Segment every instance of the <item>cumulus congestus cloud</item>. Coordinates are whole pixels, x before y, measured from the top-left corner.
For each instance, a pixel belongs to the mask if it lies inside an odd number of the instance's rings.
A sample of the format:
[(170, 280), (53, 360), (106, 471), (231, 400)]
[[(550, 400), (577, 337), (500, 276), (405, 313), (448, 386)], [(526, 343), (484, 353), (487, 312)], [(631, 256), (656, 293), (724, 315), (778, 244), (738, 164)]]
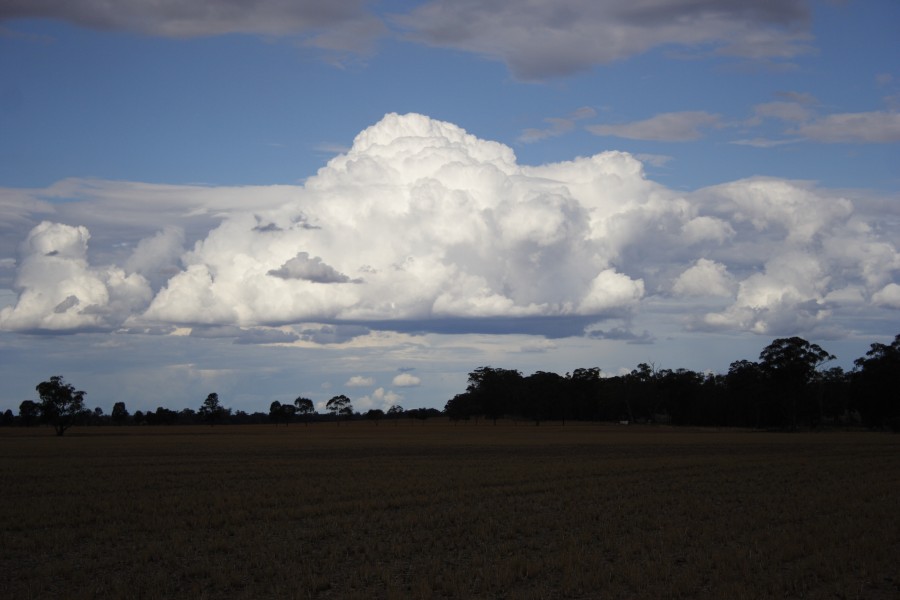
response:
[[(753, 177), (685, 194), (645, 179), (642, 163), (627, 153), (611, 152), (541, 166), (520, 165), (510, 147), (471, 136), (458, 126), (417, 115), (390, 115), (358, 135), (349, 151), (333, 159), (302, 186), (281, 191), (278, 203), (230, 202), (220, 223), (183, 252), (184, 235), (171, 227), (135, 243), (123, 266), (93, 267), (87, 263), (87, 228), (42, 222), (24, 243), (16, 277), (18, 301), (0, 313), (0, 326), (7, 330), (113, 328), (123, 324), (251, 327), (296, 324), (299, 330), (279, 333), (280, 344), (321, 337), (315, 323), (364, 333), (371, 329), (447, 332), (524, 332), (558, 336), (618, 330), (640, 317), (694, 330), (734, 330), (773, 334), (850, 331), (862, 310), (869, 319), (891, 314), (898, 307), (898, 232), (890, 220), (877, 220), (856, 202), (805, 182)], [(209, 188), (232, 200), (247, 189)]]
[[(260, 232), (257, 215), (233, 215), (183, 258), (188, 268), (171, 279), (149, 307), (147, 318), (184, 323), (235, 323), (249, 325), (311, 321), (426, 321), (430, 319), (548, 316), (596, 316), (629, 312), (643, 295), (643, 283), (615, 269), (607, 242), (595, 240), (591, 219), (595, 208), (573, 193), (551, 168), (520, 167), (510, 147), (473, 137), (455, 125), (413, 115), (391, 115), (359, 134), (350, 150), (332, 161), (305, 184), (295, 201), (263, 216), (275, 226)], [(639, 179), (634, 185), (643, 186), (639, 163), (624, 155), (611, 154), (590, 159), (594, 188), (605, 179), (618, 178), (619, 164)]]
[(22, 247), (23, 256), (14, 285), (19, 294), (16, 304), (0, 309), (0, 327), (7, 330), (34, 331), (72, 331), (115, 328), (136, 312), (144, 309), (152, 296), (150, 286), (141, 275), (134, 273), (129, 274), (119, 267), (92, 267), (88, 264), (87, 252), (90, 235), (85, 227), (77, 227), (44, 221), (32, 229)]

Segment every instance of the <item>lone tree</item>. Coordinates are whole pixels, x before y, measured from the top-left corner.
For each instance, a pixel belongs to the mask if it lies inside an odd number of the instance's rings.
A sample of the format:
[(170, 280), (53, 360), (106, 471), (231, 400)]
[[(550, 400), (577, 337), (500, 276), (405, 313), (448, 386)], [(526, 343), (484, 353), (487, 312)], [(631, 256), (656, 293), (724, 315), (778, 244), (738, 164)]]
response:
[(62, 376), (52, 376), (49, 381), (43, 382), (35, 386), (40, 398), (39, 408), (41, 420), (53, 425), (57, 436), (62, 436), (65, 432), (85, 410), (84, 405), (84, 398), (86, 392), (76, 390), (71, 384), (65, 383)]
[(198, 414), (203, 421), (208, 422), (211, 426), (225, 417), (230, 411), (222, 407), (217, 393), (210, 393), (198, 411)]
[(326, 404), (327, 410), (333, 414), (338, 419), (342, 417), (349, 418), (353, 413), (353, 409), (351, 401), (346, 395), (340, 395), (331, 398)]
[(315, 414), (315, 409), (312, 400), (304, 397), (299, 397), (295, 399), (294, 404), (296, 408), (296, 412), (301, 418), (307, 426), (312, 415)]

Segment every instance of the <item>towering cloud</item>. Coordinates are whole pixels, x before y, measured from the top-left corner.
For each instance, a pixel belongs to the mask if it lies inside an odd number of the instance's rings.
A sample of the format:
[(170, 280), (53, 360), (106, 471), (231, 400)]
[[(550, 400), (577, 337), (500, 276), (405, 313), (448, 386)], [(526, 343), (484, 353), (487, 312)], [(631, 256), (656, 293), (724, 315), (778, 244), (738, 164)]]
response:
[[(458, 127), (413, 114), (391, 115), (358, 135), (349, 153), (334, 159), (305, 185), (297, 201), (260, 217), (272, 226), (259, 227), (256, 216), (236, 215), (215, 230), (186, 257), (187, 269), (169, 281), (146, 312), (149, 318), (186, 323), (235, 322), (246, 325), (313, 320), (419, 321), (437, 318), (597, 315), (630, 309), (642, 296), (642, 284), (612, 267), (606, 241), (596, 240), (591, 223), (594, 208), (571, 192), (550, 168), (519, 167), (509, 147), (475, 138)], [(604, 188), (603, 179), (617, 179), (620, 166), (637, 179), (634, 185), (654, 187), (641, 181), (639, 163), (623, 155), (611, 154), (591, 158), (592, 180), (585, 185)]]
[[(519, 165), (510, 147), (474, 137), (457, 126), (415, 114), (389, 115), (357, 136), (350, 150), (335, 158), (278, 204), (255, 203), (250, 213), (231, 207), (219, 225), (183, 252), (184, 234), (170, 226), (139, 242), (122, 267), (91, 267), (87, 261), (87, 229), (45, 222), (34, 229), (25, 242), (16, 281), (18, 302), (0, 312), (0, 326), (8, 330), (69, 330), (159, 325), (245, 327), (300, 325), (295, 331), (251, 338), (258, 341), (343, 340), (368, 330), (534, 332), (550, 335), (577, 335), (613, 318), (602, 330), (625, 332), (630, 319), (644, 314), (695, 330), (738, 330), (767, 334), (851, 330), (861, 309), (880, 315), (898, 308), (898, 233), (891, 221), (877, 223), (848, 199), (803, 182), (755, 177), (683, 194), (645, 179), (641, 163), (627, 153), (609, 152), (560, 163), (532, 166)], [(221, 190), (229, 199), (241, 191)]]

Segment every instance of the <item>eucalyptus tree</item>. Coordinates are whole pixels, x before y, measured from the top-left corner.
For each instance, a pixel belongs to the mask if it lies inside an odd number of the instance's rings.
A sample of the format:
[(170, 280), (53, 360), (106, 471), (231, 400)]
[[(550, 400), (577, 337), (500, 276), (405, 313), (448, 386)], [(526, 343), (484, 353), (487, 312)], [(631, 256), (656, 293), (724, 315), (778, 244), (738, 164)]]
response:
[(86, 392), (78, 390), (73, 386), (65, 382), (62, 376), (52, 376), (49, 381), (42, 382), (36, 386), (40, 399), (39, 409), (41, 420), (51, 424), (54, 428), (57, 436), (62, 436), (75, 422), (85, 412), (84, 399)]
[(306, 425), (308, 425), (310, 419), (315, 413), (314, 405), (311, 399), (303, 397), (299, 397), (294, 400), (294, 405), (296, 409), (296, 413), (299, 415)]
[(349, 418), (353, 413), (353, 407), (350, 399), (346, 396), (342, 394), (331, 398), (326, 404), (327, 410), (332, 413), (333, 416), (339, 419), (342, 418)]
[(783, 424), (792, 429), (796, 429), (801, 420), (805, 420), (811, 425), (815, 425), (821, 418), (821, 411), (817, 411), (815, 391), (812, 385), (818, 378), (818, 368), (836, 357), (817, 345), (799, 337), (776, 339), (760, 352), (759, 358), (761, 369), (768, 379), (771, 393), (780, 400)]

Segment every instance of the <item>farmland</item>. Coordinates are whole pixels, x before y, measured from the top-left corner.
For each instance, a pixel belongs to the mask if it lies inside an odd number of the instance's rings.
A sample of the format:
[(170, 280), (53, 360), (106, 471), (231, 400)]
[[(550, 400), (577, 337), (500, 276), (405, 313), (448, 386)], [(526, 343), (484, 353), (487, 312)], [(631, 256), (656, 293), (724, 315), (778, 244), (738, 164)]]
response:
[(425, 422), (317, 424), (311, 426), (123, 427), (75, 428), (61, 439), (45, 428), (0, 429), (0, 573), (5, 598), (895, 598), (900, 591), (900, 436), (860, 432), (793, 433), (580, 424), (450, 423), (438, 419)]

